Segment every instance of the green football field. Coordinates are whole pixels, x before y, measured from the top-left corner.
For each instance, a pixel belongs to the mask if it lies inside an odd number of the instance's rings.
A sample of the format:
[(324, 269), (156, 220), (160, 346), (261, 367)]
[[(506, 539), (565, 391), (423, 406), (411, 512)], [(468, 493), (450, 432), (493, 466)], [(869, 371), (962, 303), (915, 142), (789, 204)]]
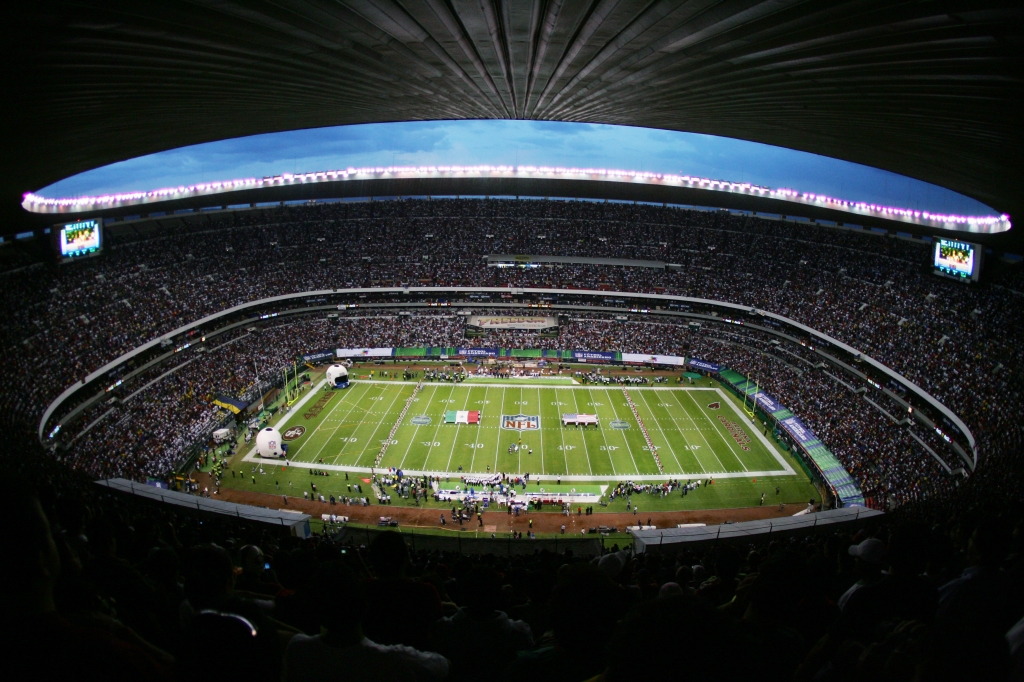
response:
[[(393, 381), (355, 381), (348, 390), (329, 392), (321, 389), (308, 394), (276, 423), (288, 444), (293, 466), (352, 471), (398, 467), (410, 473), (496, 472), (570, 477), (574, 480), (663, 480), (667, 478), (704, 478), (807, 477), (745, 413), (737, 398), (717, 387), (605, 387), (508, 381), (421, 384)], [(444, 413), (454, 410), (478, 410), (481, 414), (479, 424), (445, 424)], [(563, 426), (561, 416), (566, 413), (597, 414), (600, 426)], [(531, 427), (521, 431), (505, 428), (511, 417)], [(256, 462), (254, 453), (246, 451), (245, 461)], [(659, 456), (664, 470), (659, 470), (654, 452)], [(521, 443), (519, 448), (509, 453), (509, 446)], [(374, 462), (384, 449), (379, 466)]]

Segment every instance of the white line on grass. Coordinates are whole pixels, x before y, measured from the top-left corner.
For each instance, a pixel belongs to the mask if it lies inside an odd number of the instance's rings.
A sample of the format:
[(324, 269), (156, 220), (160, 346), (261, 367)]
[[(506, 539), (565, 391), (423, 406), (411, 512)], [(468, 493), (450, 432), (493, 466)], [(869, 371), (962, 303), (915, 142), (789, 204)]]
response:
[[(644, 402), (649, 412), (654, 419), (656, 424), (679, 467), (680, 471), (684, 474), (686, 473), (668, 436), (665, 432), (661, 424), (661, 420), (656, 416), (650, 404), (645, 395), (639, 394), (641, 398)], [(682, 431), (676, 427), (676, 431), (681, 435), (686, 444), (689, 448), (689, 443)]]
[[(395, 403), (402, 393), (401, 387), (399, 387), (393, 400), (384, 413), (385, 418), (390, 413)], [(383, 419), (377, 423), (367, 442), (372, 443), (375, 439), (376, 434), (380, 427), (384, 423)], [(357, 462), (365, 454), (366, 450), (365, 448), (357, 457)], [(371, 447), (371, 453), (375, 449)]]
[[(766, 448), (771, 456), (780, 464), (787, 473), (792, 474), (796, 474), (792, 468), (771, 444), (763, 434), (757, 432), (757, 428), (753, 429), (756, 436)], [(722, 401), (728, 403), (736, 414), (742, 419), (742, 413), (740, 413), (734, 401), (728, 399), (728, 398), (721, 388), (715, 390), (720, 396)]]
[[(623, 438), (632, 461), (634, 462), (634, 467), (638, 468), (636, 464), (636, 459), (633, 451), (626, 436), (625, 431), (623, 431)], [(609, 396), (609, 403), (614, 413), (617, 420), (621, 420), (615, 401), (618, 397)], [(625, 400), (625, 393), (623, 393), (623, 386), (618, 386), (617, 389), (622, 395), (622, 399)], [(632, 412), (630, 412), (628, 416), (633, 417)], [(629, 422), (629, 419), (623, 421)]]
[[(449, 394), (442, 406), (441, 412), (435, 432), (428, 445), (426, 455), (424, 459), (424, 467), (429, 460), (430, 454), (433, 448), (433, 443), (438, 442), (437, 440), (441, 427), (444, 423), (444, 418), (448, 402), (453, 394), (455, 389), (454, 383), (450, 388)], [(436, 392), (435, 390), (434, 397), (431, 398), (431, 403), (436, 398)]]
[[(312, 441), (312, 435), (316, 434), (328, 421), (337, 409), (344, 405), (349, 405), (349, 408), (336, 427), (334, 427), (312, 459), (315, 462), (323, 450), (331, 441), (338, 430), (345, 424), (346, 420), (351, 414), (352, 410), (356, 407), (359, 397), (352, 397), (359, 391), (354, 391), (351, 393), (346, 393), (342, 398), (321, 421), (314, 431), (310, 438), (305, 441), (303, 445)], [(301, 445), (293, 457), (297, 457), (302, 450)], [(365, 393), (370, 389), (366, 389), (361, 393)]]
[[(566, 474), (570, 473), (567, 460), (567, 452), (565, 448), (564, 431), (564, 425), (559, 427), (559, 431), (560, 437), (562, 443), (561, 450), (563, 453), (563, 460), (565, 464), (565, 470)], [(556, 405), (557, 411), (560, 416), (560, 409), (561, 405)], [(556, 399), (558, 398), (557, 389), (555, 394), (556, 402), (560, 402)]]
[(496, 446), (494, 460), (494, 466), (490, 473), (496, 473), (498, 470), (498, 458), (502, 440), (501, 433), (501, 415), (504, 410), (504, 405), (505, 395), (507, 388), (502, 386), (502, 396), (500, 404), (499, 413), (498, 436), (496, 439)]
[[(581, 433), (581, 438), (583, 442), (586, 453), (586, 457), (590, 474), (593, 474), (591, 462), (591, 457), (586, 440), (585, 433)], [(574, 402), (576, 408), (577, 414), (580, 412), (575, 389), (568, 389), (572, 391)], [(613, 475), (617, 476), (617, 474), (614, 461), (609, 456), (609, 460), (613, 470)], [(634, 468), (636, 466), (634, 460)]]
[[(300, 413), (308, 401), (315, 395), (319, 394), (319, 389), (328, 382), (324, 378), (320, 383), (311, 387), (310, 391), (295, 404), (275, 425), (280, 429), (290, 422), (292, 417)], [(255, 439), (252, 440), (253, 445), (247, 454), (240, 460), (249, 462), (256, 461), (262, 462), (267, 460), (256, 457), (256, 450)], [(301, 450), (302, 446), (296, 450), (296, 454)]]
[[(459, 444), (459, 436), (461, 429), (461, 424), (456, 423), (456, 428), (454, 442), (453, 442), (446, 467), (449, 471), (451, 468), (451, 461), (458, 444)], [(467, 386), (466, 395), (466, 401), (464, 407), (464, 411), (468, 410), (471, 393), (471, 391)], [(478, 428), (477, 432), (479, 432)]]
[[(472, 473), (475, 462), (475, 456), (479, 442), (479, 438), (481, 430), (483, 417), (483, 410), (482, 408), (479, 420), (477, 424), (476, 435), (474, 440), (472, 456), (469, 471)], [(487, 398), (489, 387), (485, 387), (485, 394), (482, 402), (481, 403), (481, 408), (487, 404)], [(500, 414), (499, 419), (500, 421)]]
[[(409, 440), (406, 450), (403, 455), (402, 459), (397, 468), (404, 470), (404, 465), (413, 444), (417, 435), (421, 427), (420, 425), (414, 423), (414, 430)], [(416, 398), (417, 402), (421, 398)]]
[(672, 395), (685, 416), (693, 426), (704, 442), (708, 450), (717, 461), (721, 471), (719, 472), (709, 472), (708, 468), (704, 467), (698, 454), (699, 450), (693, 451), (695, 456), (704, 473), (712, 473), (717, 474), (725, 471), (725, 467), (721, 462), (707, 438), (702, 427), (700, 427), (690, 414), (688, 410), (676, 394)]
[[(361, 406), (357, 403), (353, 403), (350, 408), (341, 421), (338, 428), (347, 421), (355, 409), (362, 409), (365, 414), (367, 412), (366, 408)], [(344, 449), (353, 442), (358, 442), (353, 440), (351, 435), (349, 439), (344, 442), (338, 452), (331, 461), (334, 463), (340, 458)], [(321, 449), (322, 450), (336, 435), (338, 429), (335, 429), (335, 431)], [(353, 434), (366, 422), (360, 421), (352, 432)], [(355, 399), (357, 400), (364, 399), (369, 389), (367, 389), (361, 397)], [(317, 457), (314, 456), (314, 463)], [(383, 395), (384, 391), (382, 391), (381, 396)], [(379, 395), (374, 397), (380, 397)], [(319, 455), (318, 451), (317, 455)]]
[[(700, 403), (691, 395), (687, 394), (686, 396), (692, 401), (703, 416), (711, 423), (712, 427), (722, 440), (725, 440), (725, 444), (738, 463), (739, 459), (732, 449), (732, 446), (729, 442), (728, 438), (722, 437), (722, 432), (718, 430), (712, 418), (708, 416), (708, 413), (700, 409)], [(725, 465), (722, 460), (714, 450), (712, 450), (711, 444), (708, 440), (708, 438), (700, 427), (697, 427), (697, 431), (700, 433), (700, 437), (704, 439), (708, 444), (708, 449), (712, 451), (712, 455), (714, 455), (716, 460), (718, 460), (718, 465), (722, 467), (722, 471), (725, 471)], [(690, 421), (692, 421), (694, 426), (696, 426), (696, 422), (691, 416)], [(679, 400), (679, 404), (683, 403), (677, 395), (675, 399)], [(741, 461), (738, 465), (743, 466), (744, 471), (746, 468)]]
[[(538, 435), (540, 442), (540, 450), (541, 458), (542, 462), (541, 471), (544, 471), (544, 450), (543, 433), (539, 431)], [(538, 412), (541, 413), (542, 400), (540, 392), (540, 388), (538, 386), (537, 390), (538, 394)]]
[[(605, 436), (604, 428), (599, 425), (597, 430), (600, 432), (604, 445), (605, 450), (612, 465), (614, 472), (614, 462), (615, 458), (612, 451), (609, 447), (606, 435)], [(588, 395), (591, 399), (589, 402), (596, 403), (594, 395), (588, 390)], [(592, 406), (596, 414), (598, 412), (596, 404)], [(583, 429), (585, 434), (586, 427), (584, 425)], [(635, 458), (634, 460), (634, 466), (636, 466)], [(639, 473), (638, 468), (637, 471)]]
[[(569, 481), (617, 481), (622, 479), (612, 474), (594, 475), (548, 474), (531, 474), (531, 480), (552, 480), (561, 479)], [(310, 462), (292, 462), (293, 467), (360, 473), (370, 473), (377, 470), (370, 467), (318, 464)], [(757, 477), (782, 477), (787, 476), (779, 471), (758, 471), (756, 472), (727, 472), (714, 474), (714, 478), (719, 479)], [(657, 475), (628, 475), (629, 480), (640, 481), (664, 481), (678, 477), (674, 474), (659, 474)], [(411, 470), (404, 472), (410, 476), (420, 476), (425, 475), (446, 477), (458, 472), (449, 472), (437, 470)], [(260, 462), (274, 462), (260, 458)], [(247, 457), (244, 461), (255, 461)]]
[[(740, 457), (740, 453), (736, 448), (738, 444), (734, 445), (736, 439), (726, 430), (728, 437), (723, 437), (734, 456), (745, 472), (749, 470)], [(712, 418), (694, 397), (687, 395), (696, 405), (718, 432), (721, 433), (721, 428), (720, 430), (715, 422), (722, 423), (718, 420)]]

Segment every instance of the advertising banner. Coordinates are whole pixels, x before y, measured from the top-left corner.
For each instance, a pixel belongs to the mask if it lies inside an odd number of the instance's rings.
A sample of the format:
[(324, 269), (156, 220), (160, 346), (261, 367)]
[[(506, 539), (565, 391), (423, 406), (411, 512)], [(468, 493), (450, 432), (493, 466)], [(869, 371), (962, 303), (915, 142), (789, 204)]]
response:
[(333, 360), (335, 356), (335, 352), (330, 349), (323, 349), (304, 354), (300, 357), (306, 362), (315, 363), (319, 363)]
[(786, 431), (796, 439), (800, 444), (805, 445), (810, 442), (817, 439), (815, 435), (803, 424), (800, 419), (794, 416), (780, 421)]
[(337, 357), (351, 358), (362, 357), (391, 357), (393, 348), (356, 348), (354, 349), (337, 349), (336, 353)]
[(498, 316), (470, 315), (467, 320), (467, 325), (485, 330), (505, 329), (538, 331), (549, 328), (558, 326), (558, 318), (551, 316)]
[(697, 369), (713, 373), (716, 373), (720, 371), (721, 367), (720, 365), (695, 358), (691, 358), (687, 360), (686, 364)]
[(613, 352), (581, 351), (573, 350), (571, 357), (573, 360), (580, 361), (614, 362), (620, 360), (621, 354)]
[(769, 413), (774, 414), (783, 410), (786, 409), (772, 397), (762, 392), (759, 392), (754, 395), (754, 399), (756, 403), (766, 409)]
[(499, 350), (498, 348), (472, 348), (458, 347), (456, 351), (455, 355), (466, 357), (497, 357)]
[(622, 353), (621, 358), (623, 362), (636, 363), (644, 363), (681, 366), (685, 363), (685, 358), (676, 356), (650, 354)]

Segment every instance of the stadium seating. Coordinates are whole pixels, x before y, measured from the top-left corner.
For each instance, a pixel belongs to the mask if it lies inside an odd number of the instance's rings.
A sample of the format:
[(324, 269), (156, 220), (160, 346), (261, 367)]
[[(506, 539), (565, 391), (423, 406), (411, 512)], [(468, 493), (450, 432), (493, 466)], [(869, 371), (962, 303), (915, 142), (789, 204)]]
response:
[[(15, 428), (27, 430), (57, 392), (116, 356), (190, 320), (260, 297), (337, 286), (394, 286), (402, 283), (561, 287), (673, 293), (736, 302), (784, 314), (864, 350), (931, 392), (966, 421), (978, 438), (984, 468), (989, 453), (1014, 452), (1021, 434), (1012, 417), (1021, 404), (1012, 379), (1020, 365), (1013, 334), (1020, 317), (1017, 295), (1008, 288), (955, 286), (926, 274), (928, 246), (901, 240), (716, 211), (697, 211), (639, 205), (549, 201), (435, 200), (325, 204), (178, 217), (110, 227), (111, 250), (103, 259), (55, 271), (43, 267), (19, 273), (0, 294), (11, 313), (0, 367), (18, 389), (5, 395), (4, 413)], [(59, 456), (97, 475), (142, 476), (167, 473), (194, 435), (206, 431), (219, 417), (208, 401), (213, 392), (242, 393), (254, 379), (243, 369), (256, 361), (270, 372), (311, 347), (397, 345), (454, 345), (460, 334), (455, 318), (439, 316), (429, 324), (384, 318), (334, 325), (306, 320), (281, 334), (252, 338), (239, 331), (217, 343), (234, 341), (113, 408), (98, 405), (62, 438), (76, 446)], [(828, 391), (820, 378), (784, 382), (789, 373), (761, 369), (768, 356), (716, 343), (680, 348), (672, 328), (650, 324), (616, 325), (583, 317), (566, 325), (559, 339), (521, 338), (508, 334), (475, 340), (478, 344), (623, 350), (727, 357), (734, 368), (764, 376), (782, 401), (807, 407), (799, 411), (826, 439), (869, 494), (894, 502), (919, 498), (954, 485), (906, 434), (886, 429), (883, 414), (868, 414), (839, 389)], [(653, 259), (685, 265), (671, 270), (579, 265), (525, 269), (488, 268), (481, 263), (486, 254), (526, 252)], [(264, 276), (267, 261), (275, 263), (274, 276)], [(925, 442), (934, 442), (935, 434), (918, 433)], [(800, 397), (815, 391), (814, 404)], [(110, 412), (86, 433), (83, 428)]]
[[(0, 296), (9, 317), (2, 330), (3, 418), (17, 445), (0, 454), (13, 480), (9, 542), (40, 551), (12, 553), (2, 566), (9, 590), (4, 607), (5, 641), (44, 679), (104, 668), (109, 678), (243, 676), (249, 681), (295, 679), (299, 671), (318, 671), (318, 633), (342, 649), (361, 631), (380, 646), (415, 645), (421, 655), (378, 647), (372, 679), (437, 679), (481, 668), (480, 649), (460, 642), (518, 641), (486, 658), (487, 674), (503, 679), (624, 680), (644, 676), (702, 679), (1006, 679), (1012, 665), (1020, 670), (1024, 520), (1019, 513), (1021, 377), (1019, 274), (969, 288), (927, 275), (928, 248), (920, 243), (720, 212), (585, 202), (438, 200), (294, 206), (130, 222), (112, 229), (105, 257), (57, 270), (37, 265), (5, 277)], [(850, 470), (874, 505), (892, 510), (881, 522), (796, 536), (633, 555), (616, 547), (595, 558), (543, 550), (494, 555), (408, 549), (391, 534), (361, 535), (332, 522), (333, 534), (298, 541), (259, 524), (141, 501), (92, 484), (94, 477), (162, 475), (175, 466), (187, 448), (227, 416), (211, 399), (218, 394), (249, 401), (295, 356), (314, 348), (463, 345), (461, 319), (449, 308), (403, 316), (347, 309), (336, 320), (302, 316), (237, 327), (207, 342), (203, 350), (148, 369), (72, 422), (49, 457), (34, 436), (43, 409), (61, 392), (110, 360), (176, 327), (240, 303), (279, 294), (345, 286), (393, 286), (407, 283), (553, 287), (672, 293), (734, 302), (786, 315), (861, 349), (921, 385), (963, 418), (979, 440), (979, 467), (969, 478), (947, 474), (932, 454), (949, 447), (937, 434), (892, 424), (898, 404), (865, 401), (846, 376), (815, 366), (815, 356), (797, 344), (776, 348), (763, 333), (707, 325), (697, 332), (637, 315), (574, 311), (555, 339), (501, 332), (473, 340), (480, 345), (611, 349), (704, 357), (744, 372), (803, 418)], [(487, 268), (482, 257), (505, 252), (638, 258), (681, 264), (669, 270), (583, 265), (522, 269)]]

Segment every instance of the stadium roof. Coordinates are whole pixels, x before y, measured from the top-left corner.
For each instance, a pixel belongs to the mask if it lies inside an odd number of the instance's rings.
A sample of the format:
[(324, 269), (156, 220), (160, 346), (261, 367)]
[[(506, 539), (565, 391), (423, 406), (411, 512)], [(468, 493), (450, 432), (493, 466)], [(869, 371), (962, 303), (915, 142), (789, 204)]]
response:
[(20, 210), (22, 194), (78, 172), (139, 155), (217, 139), (290, 129), (376, 121), (504, 117), (616, 123), (723, 135), (799, 149), (875, 166), (952, 188), (1013, 216), (1024, 214), (1024, 135), (1018, 122), (1024, 101), (1024, 7), (1018, 2), (901, 2), (878, 0), (656, 2), (636, 0), (467, 1), (463, 0), (280, 0), (274, 3), (231, 0), (20, 3), (8, 18), (14, 63), (7, 108), (15, 118), (4, 144), (6, 160), (0, 195), (6, 216)]

